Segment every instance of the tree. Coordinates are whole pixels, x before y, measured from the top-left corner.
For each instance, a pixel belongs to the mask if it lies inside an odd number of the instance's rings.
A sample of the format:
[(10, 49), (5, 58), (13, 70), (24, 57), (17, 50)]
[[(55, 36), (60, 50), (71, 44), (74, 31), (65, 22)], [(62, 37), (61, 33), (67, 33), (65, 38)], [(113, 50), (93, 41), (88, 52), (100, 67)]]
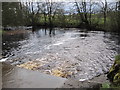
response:
[[(77, 7), (77, 11), (80, 17), (80, 20), (83, 25), (85, 25), (85, 28), (86, 26), (89, 30), (91, 28), (90, 24), (91, 26), (91, 21), (92, 7), (91, 0), (89, 1), (91, 2), (87, 3), (86, 0), (82, 0), (82, 2), (79, 2), (75, 1), (76, 7)], [(89, 8), (87, 7), (90, 6)]]
[(20, 3), (18, 2), (3, 2), (2, 5), (2, 14), (3, 20), (2, 18), (3, 26), (7, 27), (5, 26), (17, 26), (24, 25), (23, 18), (23, 16), (22, 11), (20, 7)]
[(107, 12), (107, 0), (103, 1), (105, 2), (102, 2), (103, 8), (102, 6), (103, 11), (102, 9), (104, 16), (104, 28), (106, 26), (106, 22)]

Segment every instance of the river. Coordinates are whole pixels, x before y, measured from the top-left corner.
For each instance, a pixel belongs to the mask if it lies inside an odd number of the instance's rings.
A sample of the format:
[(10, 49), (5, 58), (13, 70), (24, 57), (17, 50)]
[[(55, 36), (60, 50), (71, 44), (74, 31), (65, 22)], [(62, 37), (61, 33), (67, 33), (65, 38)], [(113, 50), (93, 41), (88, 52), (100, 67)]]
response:
[(120, 38), (119, 34), (115, 33), (106, 32), (100, 31), (89, 31), (80, 29), (72, 28), (64, 28), (66, 29), (60, 28), (55, 28), (51, 30), (47, 29), (39, 29), (33, 32), (29, 30), (18, 30), (6, 31), (3, 35), (3, 51), (2, 49), (4, 59), (5, 61), (6, 62), (12, 65), (20, 65), (30, 61), (34, 61), (35, 63), (39, 63), (39, 68), (38, 66), (36, 70), (37, 70), (44, 73), (51, 74), (52, 69), (53, 70), (61, 70), (65, 72), (71, 72), (69, 76), (66, 77), (68, 78), (77, 80), (82, 81), (94, 78), (96, 76), (106, 73), (114, 62), (114, 56), (120, 53)]

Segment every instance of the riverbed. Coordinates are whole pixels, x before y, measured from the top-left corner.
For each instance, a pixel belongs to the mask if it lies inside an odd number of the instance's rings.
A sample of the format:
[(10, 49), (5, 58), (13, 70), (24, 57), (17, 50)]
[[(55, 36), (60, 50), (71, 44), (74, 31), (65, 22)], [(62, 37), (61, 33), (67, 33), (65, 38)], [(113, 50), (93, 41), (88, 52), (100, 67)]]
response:
[(88, 80), (108, 72), (109, 69), (114, 62), (114, 56), (120, 53), (120, 38), (119, 34), (115, 33), (106, 32), (100, 31), (89, 31), (81, 29), (71, 28), (64, 28), (66, 29), (60, 28), (55, 28), (51, 30), (47, 29), (39, 29), (33, 32), (30, 30), (20, 30), (14, 31), (16, 30), (10, 31), (6, 31), (3, 35), (3, 55), (5, 62), (9, 63), (9, 64), (18, 66), (19, 67), (34, 70), (36, 70), (40, 72), (57, 76), (81, 81)]

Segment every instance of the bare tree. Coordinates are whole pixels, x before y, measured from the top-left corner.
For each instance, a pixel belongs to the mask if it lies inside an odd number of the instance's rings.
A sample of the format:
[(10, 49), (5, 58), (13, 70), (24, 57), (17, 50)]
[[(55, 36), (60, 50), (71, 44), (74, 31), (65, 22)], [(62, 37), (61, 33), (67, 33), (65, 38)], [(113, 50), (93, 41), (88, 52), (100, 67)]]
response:
[(108, 5), (107, 0), (103, 0), (105, 1), (101, 1), (101, 5), (100, 3), (103, 14), (104, 20), (104, 28), (106, 25), (106, 20), (107, 14), (107, 10), (108, 6), (107, 8)]
[[(80, 17), (81, 23), (85, 24), (87, 28), (89, 28), (90, 30), (91, 21), (92, 7), (92, 5), (91, 0), (90, 1), (90, 3), (87, 3), (86, 0), (82, 0), (82, 2), (79, 2), (75, 1), (75, 4), (77, 8), (77, 11)], [(90, 6), (89, 8), (87, 7)]]

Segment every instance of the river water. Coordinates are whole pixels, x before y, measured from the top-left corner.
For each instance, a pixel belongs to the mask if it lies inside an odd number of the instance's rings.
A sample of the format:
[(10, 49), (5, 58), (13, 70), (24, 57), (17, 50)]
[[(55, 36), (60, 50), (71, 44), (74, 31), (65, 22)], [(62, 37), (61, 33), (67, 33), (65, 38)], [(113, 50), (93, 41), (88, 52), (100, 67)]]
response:
[(55, 28), (51, 30), (47, 29), (39, 29), (33, 32), (28, 30), (20, 30), (6, 31), (3, 35), (3, 54), (5, 62), (9, 63), (12, 65), (20, 65), (25, 63), (29, 61), (34, 61), (41, 64), (41, 66), (37, 67), (37, 70), (44, 73), (50, 74), (52, 69), (53, 70), (61, 70), (65, 72), (71, 72), (71, 73), (67, 78), (75, 79), (81, 81), (91, 79), (94, 77), (102, 74), (108, 72), (109, 69), (114, 62), (114, 56), (120, 53), (120, 38), (119, 34), (115, 33), (106, 32), (100, 31), (89, 31), (80, 29), (70, 28), (66, 29), (60, 28)]

